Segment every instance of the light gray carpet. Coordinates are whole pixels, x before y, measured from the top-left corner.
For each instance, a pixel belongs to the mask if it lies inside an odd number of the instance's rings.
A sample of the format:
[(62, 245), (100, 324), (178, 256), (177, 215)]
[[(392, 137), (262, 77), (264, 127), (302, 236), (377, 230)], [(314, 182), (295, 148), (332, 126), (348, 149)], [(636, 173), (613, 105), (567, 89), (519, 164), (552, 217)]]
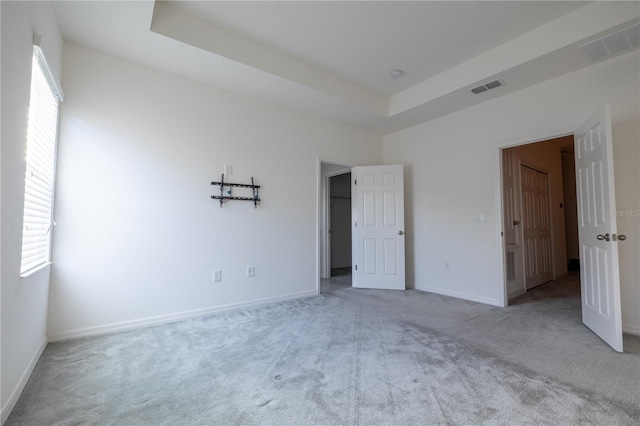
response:
[(352, 283), (352, 274), (344, 274), (342, 275), (337, 276), (333, 276), (329, 279), (334, 280), (343, 283), (351, 285)]
[(344, 289), (316, 297), (269, 305), (128, 332), (48, 345), (6, 425), (325, 425), (496, 424), (574, 424), (637, 425), (640, 420), (640, 338), (625, 336), (626, 354), (617, 354), (581, 324), (577, 282), (570, 279), (534, 290), (503, 309), (412, 290), (404, 292)]
[(337, 290), (348, 289), (352, 287), (352, 275), (342, 275), (320, 280), (320, 293), (326, 293), (333, 292)]

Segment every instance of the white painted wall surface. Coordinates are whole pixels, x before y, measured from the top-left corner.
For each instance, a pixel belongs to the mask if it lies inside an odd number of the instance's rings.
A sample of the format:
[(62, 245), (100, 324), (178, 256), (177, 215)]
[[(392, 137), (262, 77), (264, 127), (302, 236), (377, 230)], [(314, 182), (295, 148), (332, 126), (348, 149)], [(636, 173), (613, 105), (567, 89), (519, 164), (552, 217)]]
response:
[[(498, 304), (503, 296), (502, 263), (499, 259), (499, 233), (501, 229), (496, 213), (499, 154), (497, 147), (499, 143), (543, 139), (573, 130), (603, 104), (611, 104), (613, 127), (617, 209), (634, 212), (640, 209), (639, 143), (640, 137), (640, 56), (638, 50), (537, 85), (389, 135), (384, 137), (384, 159), (387, 164), (405, 163), (406, 174), (407, 280), (420, 289)], [(627, 234), (628, 240), (619, 244), (623, 325), (626, 331), (640, 333), (640, 269), (637, 262), (640, 257), (640, 222), (636, 215), (618, 217), (619, 232)], [(470, 222), (471, 211), (488, 211), (488, 222)], [(451, 271), (445, 271), (445, 261), (451, 261)]]
[[(74, 45), (65, 44), (65, 103), (62, 111), (59, 154), (58, 192), (55, 215), (57, 223), (49, 311), (49, 334), (52, 339), (108, 330), (248, 303), (316, 294), (317, 158), (337, 158), (353, 164), (376, 164), (382, 161), (382, 137), (267, 104)], [(260, 188), (261, 204), (256, 210), (250, 201), (230, 201), (222, 207), (209, 197), (217, 190), (209, 182), (219, 180), (224, 164), (233, 164), (233, 174), (225, 180), (248, 184), (252, 175)], [(212, 270), (222, 269), (222, 283), (212, 283)], [(247, 278), (247, 266), (255, 266), (255, 277)]]
[(1, 85), (2, 89), (1, 162), (1, 366), (1, 381), (0, 396), (3, 421), (9, 413), (46, 343), (47, 300), (49, 289), (49, 267), (24, 278), (20, 279), (21, 246), (22, 242), (22, 220), (24, 201), (26, 136), (30, 90), (33, 32), (42, 35), (42, 45), (55, 72), (60, 75), (62, 60), (63, 43), (52, 3), (48, 2), (3, 2), (1, 4)]

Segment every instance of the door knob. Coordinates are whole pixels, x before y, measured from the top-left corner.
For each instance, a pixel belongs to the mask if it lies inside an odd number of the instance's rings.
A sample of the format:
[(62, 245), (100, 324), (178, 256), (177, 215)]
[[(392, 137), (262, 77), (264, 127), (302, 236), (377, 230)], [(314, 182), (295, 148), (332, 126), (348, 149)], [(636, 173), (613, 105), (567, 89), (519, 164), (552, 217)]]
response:
[(604, 235), (601, 234), (597, 235), (597, 239), (600, 240), (610, 241), (610, 236), (608, 233)]
[(622, 234), (618, 235), (614, 234), (612, 236), (613, 241), (619, 240), (620, 241), (624, 241), (628, 238), (624, 235)]
[(520, 221), (515, 221), (514, 219), (513, 224), (515, 226), (516, 226), (520, 224)]
[(401, 229), (398, 233), (399, 235), (403, 235), (404, 233)]

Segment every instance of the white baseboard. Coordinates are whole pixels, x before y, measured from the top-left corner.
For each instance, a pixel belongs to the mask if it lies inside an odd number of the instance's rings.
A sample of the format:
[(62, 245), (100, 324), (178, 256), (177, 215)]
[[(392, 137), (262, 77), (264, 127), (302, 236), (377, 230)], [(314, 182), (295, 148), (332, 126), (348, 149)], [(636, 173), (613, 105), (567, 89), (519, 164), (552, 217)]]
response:
[(4, 407), (0, 409), (1, 412), (0, 417), (1, 419), (0, 424), (4, 424), (15, 406), (35, 367), (46, 347), (48, 342), (46, 335), (41, 342), (15, 387)]
[(54, 342), (58, 341), (105, 334), (120, 331), (125, 331), (150, 326), (179, 321), (204, 316), (215, 313), (233, 310), (248, 307), (283, 301), (308, 297), (317, 295), (316, 290), (308, 291), (261, 299), (206, 308), (150, 317), (134, 320), (126, 321), (91, 327), (76, 329), (54, 334), (49, 336), (49, 342)]
[(623, 333), (625, 333), (640, 336), (640, 326), (636, 325), (624, 324), (622, 325)]
[(418, 290), (453, 297), (457, 298), (494, 306), (503, 307), (502, 303), (498, 300), (475, 296), (464, 293), (436, 288), (428, 286), (416, 285), (414, 289)]

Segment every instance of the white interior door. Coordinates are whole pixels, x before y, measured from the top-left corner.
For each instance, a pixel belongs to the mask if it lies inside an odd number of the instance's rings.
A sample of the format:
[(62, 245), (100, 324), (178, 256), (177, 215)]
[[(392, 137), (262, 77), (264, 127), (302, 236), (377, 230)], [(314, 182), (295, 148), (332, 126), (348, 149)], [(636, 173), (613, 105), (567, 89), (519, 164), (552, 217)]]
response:
[(547, 174), (521, 164), (522, 223), (525, 266), (525, 285), (527, 289), (543, 284), (553, 279), (552, 260), (551, 235), (549, 204), (549, 182)]
[(521, 217), (519, 195), (517, 188), (519, 180), (516, 161), (513, 154), (513, 150), (509, 149), (502, 150), (503, 171), (503, 183), (504, 233), (506, 277), (508, 297), (512, 298), (525, 293), (524, 279), (523, 260), (522, 238), (521, 233)]
[(615, 210), (615, 196), (610, 109), (608, 104), (578, 128), (575, 134), (575, 147), (578, 213), (578, 227), (581, 261), (582, 322), (618, 352), (622, 352), (623, 348), (622, 334), (620, 289), (618, 259), (618, 241)]
[(363, 288), (405, 290), (404, 202), (403, 165), (398, 165), (357, 167), (352, 169), (354, 202), (353, 207), (354, 216), (353, 241), (353, 286)]

